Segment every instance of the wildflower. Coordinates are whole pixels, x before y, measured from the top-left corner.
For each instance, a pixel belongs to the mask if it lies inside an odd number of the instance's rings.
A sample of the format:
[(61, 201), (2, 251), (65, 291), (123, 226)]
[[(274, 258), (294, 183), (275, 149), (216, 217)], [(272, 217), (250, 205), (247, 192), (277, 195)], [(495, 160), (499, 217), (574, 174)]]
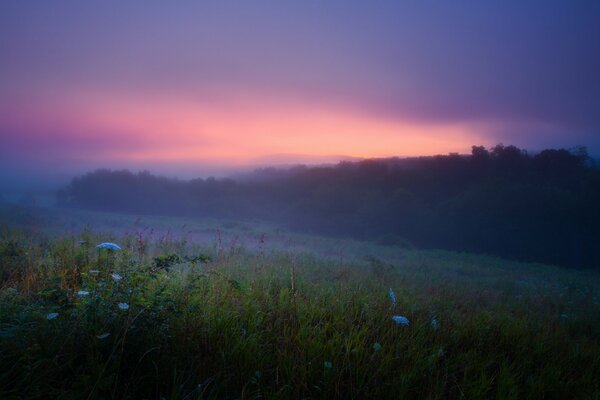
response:
[(129, 305), (126, 303), (121, 302), (119, 303), (118, 304), (118, 308), (124, 311), (128, 310), (129, 309)]
[(90, 292), (85, 290), (79, 290), (77, 293), (77, 295), (81, 296), (85, 296), (89, 295)]
[(409, 325), (409, 321), (406, 317), (398, 315), (394, 315), (392, 318), (393, 321), (397, 324), (399, 324), (407, 326)]
[(331, 361), (324, 361), (324, 368), (327, 369), (331, 369), (332, 367), (333, 366)]
[(436, 318), (434, 316), (431, 320), (431, 328), (435, 331), (437, 331), (439, 327), (439, 324)]
[(59, 315), (59, 313), (53, 312), (48, 314), (47, 314), (46, 318), (48, 319), (46, 320), (52, 320), (58, 317)]
[(381, 350), (382, 349), (382, 345), (380, 343), (376, 342), (373, 346), (373, 350), (376, 352)]
[(111, 334), (109, 333), (104, 333), (102, 334), (96, 336), (96, 337), (101, 340), (106, 338)]
[(105, 242), (95, 246), (100, 249), (120, 250), (121, 250), (121, 247), (118, 245), (114, 243), (110, 242)]
[(393, 309), (396, 305), (396, 297), (394, 292), (392, 288), (390, 288), (389, 291), (389, 295)]
[(122, 279), (122, 276), (116, 273), (112, 273), (114, 274), (111, 274), (111, 277), (116, 281), (118, 281)]

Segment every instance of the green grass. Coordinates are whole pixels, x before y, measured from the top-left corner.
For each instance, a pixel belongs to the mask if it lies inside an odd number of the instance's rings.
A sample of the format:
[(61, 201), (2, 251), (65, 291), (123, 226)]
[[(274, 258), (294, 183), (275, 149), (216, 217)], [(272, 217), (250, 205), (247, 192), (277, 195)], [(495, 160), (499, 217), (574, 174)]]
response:
[[(144, 217), (158, 228), (153, 231), (137, 218), (80, 213), (65, 213), (36, 220), (36, 229), (3, 229), (0, 238), (0, 398), (117, 399), (335, 398), (353, 399), (536, 398), (600, 399), (600, 281), (597, 274), (570, 271), (543, 265), (516, 263), (490, 257), (435, 251), (420, 251), (286, 233), (267, 226), (217, 221), (190, 222), (186, 231), (179, 220)], [(108, 240), (120, 243), (122, 252), (97, 251), (95, 244)], [(397, 313), (410, 319), (410, 326), (396, 325), (390, 318)], [(395, 292), (398, 304), (392, 309), (388, 295), (390, 286)], [(82, 228), (103, 220), (97, 231)], [(199, 255), (211, 256), (208, 264), (193, 258)], [(261, 232), (267, 232), (263, 244), (248, 245), (260, 240)], [(117, 308), (120, 301), (129, 304), (128, 311)], [(76, 296), (78, 289), (91, 292), (86, 296)], [(54, 320), (46, 319), (50, 312), (60, 313)], [(110, 274), (117, 273), (124, 279), (114, 280)]]

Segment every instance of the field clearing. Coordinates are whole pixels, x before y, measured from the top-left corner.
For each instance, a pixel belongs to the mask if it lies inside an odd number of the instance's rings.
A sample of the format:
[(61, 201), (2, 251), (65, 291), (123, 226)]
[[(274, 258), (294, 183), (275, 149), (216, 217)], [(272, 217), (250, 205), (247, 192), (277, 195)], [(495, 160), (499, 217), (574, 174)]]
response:
[[(370, 243), (290, 233), (271, 226), (247, 222), (111, 214), (82, 211), (3, 209), (0, 242), (0, 398), (159, 398), (176, 399), (267, 398), (515, 398), (563, 398), (598, 399), (600, 395), (600, 280), (597, 273), (507, 261), (493, 257), (377, 245)], [(117, 242), (123, 250), (96, 249), (97, 243)], [(409, 319), (408, 326), (393, 322), (394, 314)]]

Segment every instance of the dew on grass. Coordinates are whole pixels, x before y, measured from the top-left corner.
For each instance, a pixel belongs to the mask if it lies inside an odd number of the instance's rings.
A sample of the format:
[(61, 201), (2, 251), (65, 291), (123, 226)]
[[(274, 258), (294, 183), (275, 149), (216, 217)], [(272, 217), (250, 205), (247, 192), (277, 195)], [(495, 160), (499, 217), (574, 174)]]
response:
[(118, 245), (114, 243), (110, 242), (104, 242), (102, 243), (97, 245), (96, 247), (100, 249), (119, 250), (121, 250), (121, 247)]
[(53, 312), (46, 315), (47, 320), (51, 320), (56, 319), (59, 315), (59, 313)]
[(129, 309), (129, 305), (126, 303), (121, 302), (119, 303), (118, 304), (118, 308), (124, 311), (128, 310)]
[(409, 321), (406, 317), (398, 315), (394, 315), (392, 318), (392, 319), (396, 324), (408, 326), (409, 325)]

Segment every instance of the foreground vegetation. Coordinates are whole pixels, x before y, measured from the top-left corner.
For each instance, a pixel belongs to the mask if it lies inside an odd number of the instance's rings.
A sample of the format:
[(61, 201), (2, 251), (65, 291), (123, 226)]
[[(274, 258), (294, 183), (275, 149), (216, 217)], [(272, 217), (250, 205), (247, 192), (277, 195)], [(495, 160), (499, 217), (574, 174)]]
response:
[[(538, 265), (511, 263), (494, 258), (402, 249), (393, 264), (374, 255), (350, 262), (287, 250), (267, 251), (268, 242), (251, 251), (235, 244), (224, 246), (217, 241), (199, 243), (164, 236), (150, 240), (142, 231), (119, 236), (86, 232), (61, 235), (4, 230), (0, 239), (0, 398), (156, 398), (179, 399), (265, 398), (596, 398), (600, 397), (600, 287), (596, 276)], [(97, 249), (96, 244), (109, 240), (118, 243), (123, 250)], [(394, 314), (408, 317), (409, 326), (392, 322)], [(388, 289), (395, 291), (396, 305), (392, 305)]]

